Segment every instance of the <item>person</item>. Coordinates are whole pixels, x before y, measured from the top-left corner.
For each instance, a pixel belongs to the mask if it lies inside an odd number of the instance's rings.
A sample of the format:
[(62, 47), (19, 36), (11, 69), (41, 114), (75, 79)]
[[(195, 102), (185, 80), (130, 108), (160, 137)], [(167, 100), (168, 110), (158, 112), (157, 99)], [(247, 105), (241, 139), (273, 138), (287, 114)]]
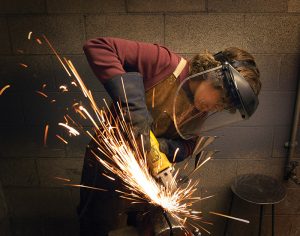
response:
[[(240, 120), (248, 119), (255, 111), (258, 105), (258, 95), (261, 89), (260, 74), (252, 55), (241, 49), (232, 47), (215, 54), (208, 53), (198, 54), (190, 59), (185, 59), (162, 45), (140, 42), (117, 38), (103, 37), (88, 40), (84, 45), (84, 52), (93, 71), (105, 88), (114, 103), (118, 100), (124, 108), (128, 104), (135, 138), (142, 137), (145, 150), (149, 151), (151, 147), (149, 135), (150, 129), (159, 140), (161, 151), (165, 153), (172, 163), (176, 149), (179, 150), (176, 156), (175, 162), (179, 162), (190, 156), (195, 145), (196, 138), (205, 132), (214, 128)], [(85, 189), (81, 189), (80, 203), (78, 209), (81, 235), (107, 235), (109, 231), (127, 223), (132, 223), (135, 216), (131, 215), (130, 211), (125, 214), (127, 203), (116, 195), (114, 190), (122, 184), (118, 181), (111, 182), (101, 174), (104, 170), (94, 159), (91, 150), (95, 149), (95, 144), (91, 141), (86, 151), (82, 174), (81, 184), (89, 186), (109, 189), (105, 194)], [(130, 119), (126, 114), (125, 118), (128, 123)], [(127, 94), (125, 98), (124, 88)]]

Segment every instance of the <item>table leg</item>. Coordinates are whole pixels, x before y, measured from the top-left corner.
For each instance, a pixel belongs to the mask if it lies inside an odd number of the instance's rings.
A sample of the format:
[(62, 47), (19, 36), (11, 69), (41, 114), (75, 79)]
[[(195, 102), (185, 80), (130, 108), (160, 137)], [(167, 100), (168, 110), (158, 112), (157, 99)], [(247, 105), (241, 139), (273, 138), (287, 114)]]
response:
[(259, 228), (258, 235), (261, 236), (261, 231), (263, 219), (263, 212), (264, 208), (263, 210), (263, 205), (260, 205), (260, 213), (259, 224)]
[(276, 205), (272, 204), (272, 236), (276, 235), (275, 234), (275, 206)]

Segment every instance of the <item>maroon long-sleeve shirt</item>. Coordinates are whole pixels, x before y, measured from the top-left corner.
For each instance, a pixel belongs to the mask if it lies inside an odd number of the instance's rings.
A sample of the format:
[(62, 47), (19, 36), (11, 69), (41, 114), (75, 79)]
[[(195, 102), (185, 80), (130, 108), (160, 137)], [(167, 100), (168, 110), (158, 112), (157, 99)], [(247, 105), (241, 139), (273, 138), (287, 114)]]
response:
[[(173, 73), (177, 66), (180, 60), (180, 56), (172, 52), (165, 47), (157, 44), (146, 43), (116, 38), (104, 38), (97, 38), (88, 40), (85, 44), (83, 48), (89, 63), (95, 74), (102, 83), (105, 83), (105, 80), (117, 75), (132, 71), (141, 73), (143, 77), (145, 89), (147, 90), (157, 83)], [(181, 80), (188, 76), (188, 63), (178, 78)]]
[[(149, 89), (160, 81), (165, 79), (173, 73), (179, 62), (181, 57), (163, 46), (155, 44), (133, 41), (116, 38), (103, 37), (88, 40), (85, 44), (83, 48), (90, 66), (99, 80), (103, 83), (108, 79), (114, 77), (112, 76), (123, 74), (127, 72), (139, 72), (143, 77), (145, 90)], [(182, 140), (187, 156), (191, 154), (195, 143), (194, 140)], [(187, 62), (187, 64), (179, 76), (179, 80), (181, 81), (188, 76), (189, 67)]]

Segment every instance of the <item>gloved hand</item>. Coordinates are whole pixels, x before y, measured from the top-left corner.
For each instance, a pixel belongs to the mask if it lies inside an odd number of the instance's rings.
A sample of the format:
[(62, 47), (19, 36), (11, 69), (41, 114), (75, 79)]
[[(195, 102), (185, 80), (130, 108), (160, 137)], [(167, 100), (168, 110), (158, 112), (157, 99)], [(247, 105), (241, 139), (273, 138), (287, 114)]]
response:
[[(157, 138), (157, 139), (159, 143), (159, 147), (161, 152), (165, 153), (171, 163), (177, 162), (181, 162), (182, 161), (186, 158), (191, 155), (192, 149), (193, 145), (194, 147), (194, 142), (192, 141), (186, 141), (174, 139)], [(178, 148), (179, 149), (174, 160), (174, 156), (177, 149)]]
[[(150, 126), (152, 122), (152, 118), (149, 112), (148, 112), (145, 100), (145, 91), (143, 81), (141, 74), (134, 72), (130, 72), (122, 75), (118, 75), (113, 77), (105, 82), (104, 86), (108, 93), (111, 97), (115, 105), (118, 101), (122, 108), (124, 115), (125, 121), (130, 124), (130, 116), (131, 120), (135, 137), (138, 142), (140, 141), (140, 136), (143, 135), (144, 150), (149, 151), (151, 147), (150, 142)], [(130, 114), (127, 111), (127, 103), (128, 101), (128, 106)], [(121, 79), (123, 77), (123, 84)], [(125, 95), (124, 90), (125, 88), (126, 98)], [(124, 88), (123, 87), (124, 83)], [(127, 101), (126, 100), (127, 96)]]

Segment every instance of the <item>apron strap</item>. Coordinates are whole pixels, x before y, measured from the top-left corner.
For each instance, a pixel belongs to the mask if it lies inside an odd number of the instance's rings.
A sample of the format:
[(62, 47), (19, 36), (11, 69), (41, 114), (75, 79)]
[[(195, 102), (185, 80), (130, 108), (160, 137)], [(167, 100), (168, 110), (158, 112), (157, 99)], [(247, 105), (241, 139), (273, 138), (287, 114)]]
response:
[(173, 74), (176, 78), (176, 80), (184, 68), (186, 66), (187, 62), (184, 58), (181, 57), (180, 61), (173, 73)]

